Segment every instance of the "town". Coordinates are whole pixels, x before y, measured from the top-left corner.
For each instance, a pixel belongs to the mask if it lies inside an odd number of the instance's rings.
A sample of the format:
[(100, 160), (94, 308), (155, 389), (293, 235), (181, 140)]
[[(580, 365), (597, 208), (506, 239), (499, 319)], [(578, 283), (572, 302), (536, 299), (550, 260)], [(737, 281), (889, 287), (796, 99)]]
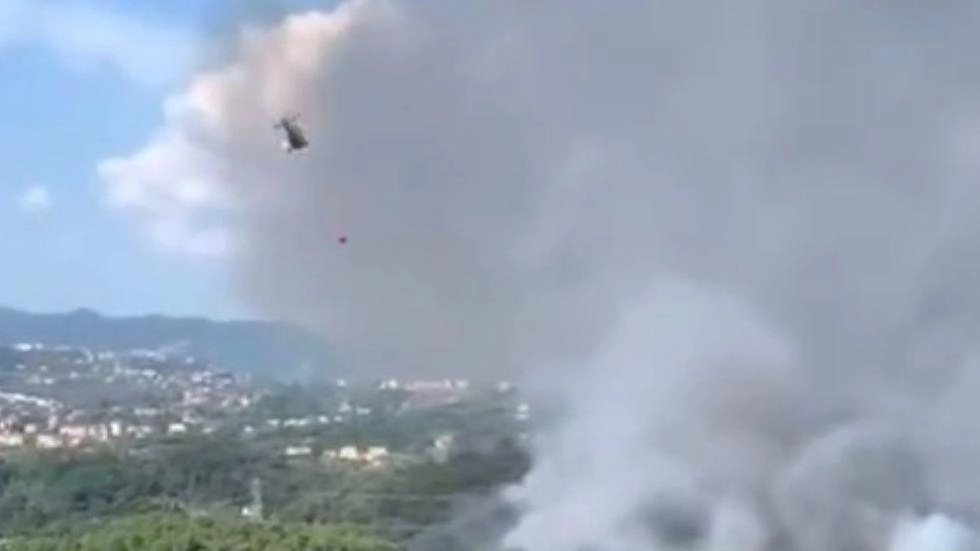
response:
[[(401, 381), (392, 379), (359, 383), (339, 380), (301, 387), (263, 383), (217, 368), (200, 359), (167, 349), (107, 351), (75, 347), (22, 343), (0, 348), (0, 450), (81, 450), (110, 446), (138, 453), (181, 436), (223, 434), (257, 442), (286, 457), (377, 468), (394, 462), (423, 459), (445, 460), (458, 445), (493, 446), (503, 437), (525, 439), (531, 408), (521, 401), (514, 385), (504, 382), (485, 388), (465, 380)], [(444, 413), (419, 432), (420, 420), (437, 410)], [(444, 415), (450, 410), (468, 418), (465, 423), (454, 423)], [(467, 433), (471, 428), (489, 425), (493, 430), (477, 429), (477, 435)], [(407, 430), (383, 430), (399, 424)], [(474, 418), (483, 418), (488, 422), (472, 423)]]

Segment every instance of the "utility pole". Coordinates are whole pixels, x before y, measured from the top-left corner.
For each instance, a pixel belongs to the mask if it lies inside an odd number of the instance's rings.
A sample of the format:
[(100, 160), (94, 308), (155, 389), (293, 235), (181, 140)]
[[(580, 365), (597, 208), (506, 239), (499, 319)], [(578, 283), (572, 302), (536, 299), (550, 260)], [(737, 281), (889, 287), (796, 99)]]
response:
[(263, 509), (262, 484), (260, 476), (255, 476), (252, 481), (251, 486), (252, 500), (252, 504), (250, 508), (250, 512), (252, 517), (258, 520), (263, 520)]

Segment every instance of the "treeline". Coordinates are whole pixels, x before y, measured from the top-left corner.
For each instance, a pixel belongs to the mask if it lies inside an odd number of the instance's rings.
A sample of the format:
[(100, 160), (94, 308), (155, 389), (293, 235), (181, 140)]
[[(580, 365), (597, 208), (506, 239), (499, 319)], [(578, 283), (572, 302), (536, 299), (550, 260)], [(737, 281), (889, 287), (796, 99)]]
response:
[(418, 463), (390, 470), (364, 472), (330, 468), (311, 462), (290, 463), (281, 457), (232, 436), (226, 437), (191, 437), (136, 455), (109, 450), (89, 453), (50, 453), (9, 456), (0, 461), (0, 537), (66, 529), (89, 520), (136, 512), (172, 511), (240, 513), (242, 507), (251, 504), (254, 480), (260, 480), (265, 516), (285, 522), (387, 524), (401, 522), (422, 526), (447, 519), (454, 505), (453, 496), (487, 492), (504, 484), (519, 480), (529, 468), (528, 457), (516, 446), (506, 441), (489, 452), (457, 455), (444, 464)]
[(67, 523), (127, 511), (163, 508), (177, 504), (235, 502), (243, 500), (248, 477), (259, 470), (261, 465), (274, 466), (272, 461), (261, 461), (255, 453), (230, 439), (218, 442), (194, 438), (143, 456), (132, 456), (110, 450), (87, 453), (28, 453), (6, 457), (0, 463), (0, 534), (21, 533), (38, 529), (54, 523)]
[(176, 513), (164, 514), (157, 513), (115, 519), (104, 524), (78, 525), (62, 534), (19, 537), (0, 543), (0, 549), (11, 551), (393, 551), (397, 546), (360, 528), (340, 525), (326, 526), (276, 522), (250, 522), (239, 519), (216, 517), (193, 517)]

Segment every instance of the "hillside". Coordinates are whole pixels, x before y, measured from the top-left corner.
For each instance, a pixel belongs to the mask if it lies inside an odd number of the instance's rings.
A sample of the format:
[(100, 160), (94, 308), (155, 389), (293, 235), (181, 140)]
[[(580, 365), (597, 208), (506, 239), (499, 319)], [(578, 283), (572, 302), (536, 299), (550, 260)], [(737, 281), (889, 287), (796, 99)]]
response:
[[(29, 343), (81, 346), (97, 349), (119, 349), (173, 347), (216, 364), (220, 367), (262, 378), (292, 378), (322, 371), (327, 358), (326, 344), (311, 334), (293, 326), (280, 323), (245, 321), (216, 321), (200, 318), (182, 318), (159, 316), (109, 317), (90, 310), (78, 310), (66, 313), (46, 314), (33, 313), (0, 307), (0, 344)], [(304, 363), (308, 364), (306, 369), (300, 368)]]

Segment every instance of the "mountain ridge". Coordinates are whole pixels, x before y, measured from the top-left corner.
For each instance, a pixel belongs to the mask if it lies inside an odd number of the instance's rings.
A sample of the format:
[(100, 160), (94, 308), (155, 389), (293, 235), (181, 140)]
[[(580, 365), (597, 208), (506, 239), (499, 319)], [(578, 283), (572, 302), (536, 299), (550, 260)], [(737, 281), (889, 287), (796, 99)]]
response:
[(64, 345), (114, 350), (181, 346), (185, 351), (225, 369), (259, 378), (278, 379), (309, 375), (311, 371), (322, 372), (328, 360), (328, 349), (323, 339), (299, 327), (280, 321), (242, 320), (217, 320), (201, 317), (152, 314), (127, 316), (111, 316), (86, 308), (50, 313), (36, 313), (8, 307), (0, 307), (0, 346), (20, 343), (36, 343), (48, 345)]

